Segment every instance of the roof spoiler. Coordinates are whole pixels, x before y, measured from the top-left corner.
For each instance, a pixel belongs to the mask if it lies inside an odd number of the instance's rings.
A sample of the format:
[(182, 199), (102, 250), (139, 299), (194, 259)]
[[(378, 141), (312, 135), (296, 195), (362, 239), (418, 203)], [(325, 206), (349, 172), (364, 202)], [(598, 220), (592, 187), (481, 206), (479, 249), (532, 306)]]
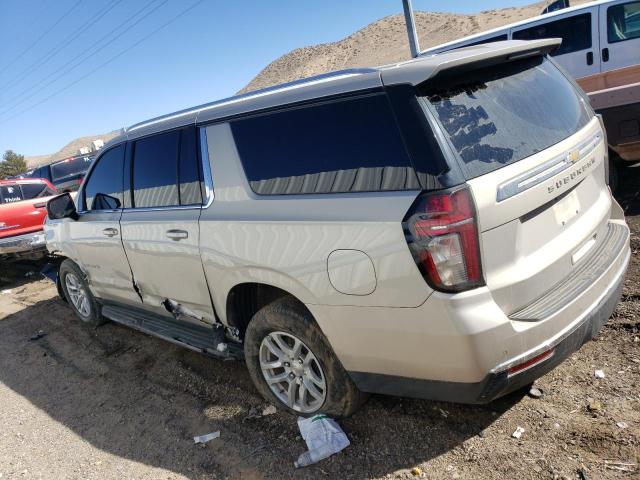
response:
[[(545, 55), (554, 50), (561, 44), (562, 38), (550, 38), (530, 41), (514, 40), (477, 45), (466, 47), (429, 57), (425, 57), (396, 65), (397, 68), (392, 67), (381, 71), (382, 80), (385, 85), (402, 84), (410, 84), (415, 86), (423, 83), (428, 80), (432, 80), (446, 73), (457, 73), (534, 56)], [(433, 59), (440, 55), (449, 57), (434, 65)]]

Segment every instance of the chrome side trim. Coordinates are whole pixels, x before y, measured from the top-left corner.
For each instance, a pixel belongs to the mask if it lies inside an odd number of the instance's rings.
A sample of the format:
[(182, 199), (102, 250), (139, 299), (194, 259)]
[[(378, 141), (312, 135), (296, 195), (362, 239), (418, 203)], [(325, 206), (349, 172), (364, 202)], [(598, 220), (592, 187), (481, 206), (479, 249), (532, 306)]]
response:
[(199, 210), (202, 206), (199, 204), (191, 204), (189, 205), (177, 205), (173, 206), (153, 207), (145, 207), (127, 208), (123, 209), (123, 213), (128, 212), (145, 212), (158, 211), (181, 210)]
[(203, 171), (203, 179), (205, 187), (205, 195), (203, 208), (207, 208), (210, 207), (214, 199), (214, 188), (210, 163), (209, 159), (207, 137), (206, 132), (206, 128), (203, 127), (199, 128), (200, 148)]
[(577, 145), (576, 147), (566, 151), (562, 154), (498, 186), (496, 201), (500, 202), (518, 194), (541, 183), (546, 180), (570, 167), (590, 154), (598, 146), (602, 139), (602, 133), (596, 133), (595, 135)]
[(120, 212), (124, 209), (118, 208), (120, 209), (115, 209), (95, 210), (81, 210), (77, 211), (78, 214), (97, 213), (115, 213)]

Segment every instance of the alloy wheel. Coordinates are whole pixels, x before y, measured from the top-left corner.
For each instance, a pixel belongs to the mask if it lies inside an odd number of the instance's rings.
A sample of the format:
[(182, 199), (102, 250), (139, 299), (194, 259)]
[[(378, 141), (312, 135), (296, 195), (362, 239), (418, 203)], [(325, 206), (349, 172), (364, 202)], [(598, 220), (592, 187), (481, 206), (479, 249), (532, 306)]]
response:
[(319, 361), (312, 351), (299, 339), (289, 333), (274, 331), (267, 335), (261, 342), (259, 356), (261, 370), (269, 387), (276, 397), (290, 408), (301, 413), (312, 413), (321, 408), (326, 398), (327, 392), (325, 376)]
[(88, 295), (84, 287), (74, 273), (67, 273), (65, 277), (65, 283), (71, 302), (82, 317), (89, 317), (91, 313), (91, 307)]

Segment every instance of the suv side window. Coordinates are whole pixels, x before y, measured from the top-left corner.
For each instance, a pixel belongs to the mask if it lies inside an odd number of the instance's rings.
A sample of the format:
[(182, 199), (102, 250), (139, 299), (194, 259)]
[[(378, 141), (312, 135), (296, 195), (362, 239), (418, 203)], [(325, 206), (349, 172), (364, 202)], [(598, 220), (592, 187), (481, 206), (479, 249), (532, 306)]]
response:
[(588, 49), (592, 47), (591, 28), (591, 12), (582, 14), (546, 23), (541, 24), (525, 29), (513, 32), (512, 39), (529, 40), (548, 38), (562, 38), (562, 43), (550, 56), (555, 56)]
[(263, 195), (333, 193), (420, 189), (387, 96), (381, 93), (323, 102), (234, 120), (230, 124), (244, 170), (253, 192)]
[(180, 131), (174, 130), (135, 141), (133, 161), (133, 203), (135, 207), (159, 207), (179, 205), (178, 186), (178, 160)]
[(134, 142), (133, 165), (133, 204), (135, 208), (156, 207), (168, 207), (172, 206), (202, 204), (202, 199), (196, 142), (196, 130), (193, 126), (183, 129), (166, 132), (138, 140)]
[(25, 199), (39, 198), (53, 195), (56, 193), (51, 189), (44, 183), (26, 183), (21, 185), (23, 193)]
[(638, 1), (612, 6), (607, 9), (607, 33), (608, 43), (615, 43), (636, 38), (640, 38), (640, 1)]
[(84, 209), (89, 210), (108, 210), (117, 209), (122, 206), (123, 196), (123, 168), (125, 145), (121, 144), (104, 153), (98, 160), (87, 181), (84, 190)]

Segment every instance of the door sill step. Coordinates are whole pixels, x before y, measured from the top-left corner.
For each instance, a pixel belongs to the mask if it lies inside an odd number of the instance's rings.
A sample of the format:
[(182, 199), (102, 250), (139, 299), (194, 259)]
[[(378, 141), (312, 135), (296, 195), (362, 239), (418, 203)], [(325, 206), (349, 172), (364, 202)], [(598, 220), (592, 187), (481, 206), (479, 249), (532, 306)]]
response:
[(227, 360), (242, 359), (244, 355), (242, 347), (234, 342), (224, 342), (225, 347), (222, 351), (218, 350), (218, 343), (215, 339), (214, 329), (208, 326), (191, 324), (130, 307), (125, 307), (109, 304), (102, 307), (102, 315), (110, 320), (173, 343), (210, 356)]

